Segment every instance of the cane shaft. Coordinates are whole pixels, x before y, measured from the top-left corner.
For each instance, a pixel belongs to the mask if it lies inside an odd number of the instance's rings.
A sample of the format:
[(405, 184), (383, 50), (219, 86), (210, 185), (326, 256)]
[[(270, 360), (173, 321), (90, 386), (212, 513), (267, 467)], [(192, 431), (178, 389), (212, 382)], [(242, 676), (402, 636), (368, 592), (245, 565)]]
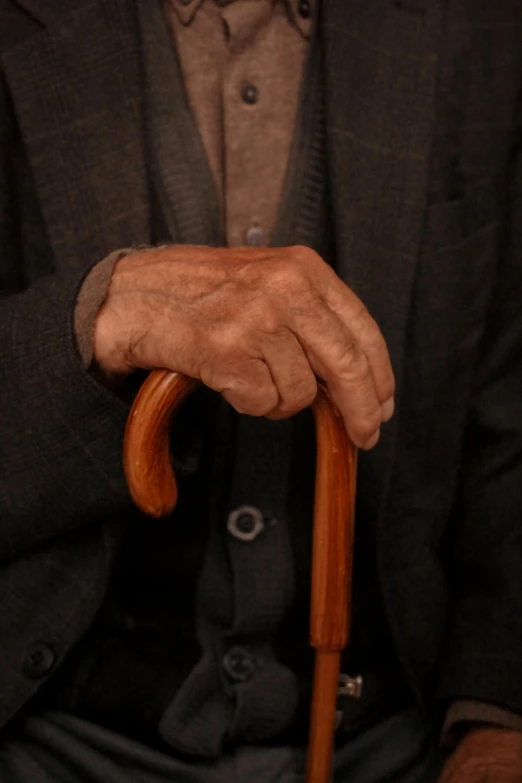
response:
[(356, 453), (346, 434), (344, 424), (326, 389), (321, 386), (313, 406), (316, 424), (317, 451), (312, 564), (312, 584), (310, 630), (310, 643), (316, 650), (308, 751), (306, 783), (330, 783), (332, 765), (337, 695), (339, 680), (341, 652), (348, 642), (351, 614), (351, 584), (353, 553)]
[[(307, 772), (307, 783), (330, 783), (335, 715), (341, 651), (347, 643), (349, 634), (351, 577), (352, 567), (356, 453), (346, 434), (343, 422), (325, 387), (320, 384), (313, 406), (316, 424), (317, 458), (314, 516), (310, 642), (316, 653)], [(137, 395), (127, 423), (124, 446), (124, 467), (131, 495), (135, 503), (149, 516), (160, 517), (172, 512), (177, 500), (177, 487), (169, 452), (169, 434), (173, 414), (199, 382), (169, 371), (159, 370), (151, 373)]]
[(355, 450), (347, 436), (342, 418), (331, 400), (327, 390), (321, 385), (313, 407), (315, 417), (317, 446), (313, 544), (310, 643), (316, 650), (334, 651), (343, 649), (347, 645), (351, 610), (350, 601), (353, 543), (355, 487)]
[(335, 727), (335, 718), (341, 653), (328, 651), (316, 650), (309, 739), (307, 758), (306, 783), (329, 783), (331, 779), (331, 774), (333, 755), (333, 742)]

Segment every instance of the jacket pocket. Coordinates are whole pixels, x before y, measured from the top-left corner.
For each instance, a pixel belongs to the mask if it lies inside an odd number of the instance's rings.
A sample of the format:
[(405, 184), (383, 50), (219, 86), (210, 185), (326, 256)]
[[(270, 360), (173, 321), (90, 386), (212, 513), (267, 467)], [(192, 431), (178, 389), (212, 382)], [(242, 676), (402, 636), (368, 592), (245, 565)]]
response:
[(470, 183), (461, 198), (434, 203), (428, 205), (425, 222), (424, 246), (437, 254), (449, 250), (456, 250), (468, 243), (472, 244), (474, 238), (480, 239), (481, 235), (487, 236), (500, 224), (502, 196), (502, 192), (496, 179), (492, 178), (475, 183)]

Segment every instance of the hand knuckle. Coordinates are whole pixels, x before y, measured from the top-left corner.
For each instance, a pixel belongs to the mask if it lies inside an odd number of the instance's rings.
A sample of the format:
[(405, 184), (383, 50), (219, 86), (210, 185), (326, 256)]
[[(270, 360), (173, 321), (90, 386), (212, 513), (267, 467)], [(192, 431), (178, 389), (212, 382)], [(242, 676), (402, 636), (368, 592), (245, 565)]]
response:
[(281, 319), (279, 314), (269, 301), (263, 300), (259, 306), (251, 311), (249, 315), (249, 319), (255, 328), (262, 332), (270, 335), (277, 336), (282, 330)]
[(238, 412), (254, 416), (264, 416), (271, 412), (277, 405), (279, 397), (278, 393), (263, 363), (257, 360), (249, 360), (239, 363), (228, 375), (227, 381), (223, 389), (226, 398)]
[(314, 401), (317, 394), (317, 384), (316, 379), (313, 377), (307, 381), (303, 383), (299, 390), (297, 397), (301, 408), (309, 407)]
[(304, 245), (294, 245), (289, 248), (292, 257), (296, 259), (300, 263), (307, 265), (316, 265), (319, 263), (324, 263), (322, 259), (316, 251), (309, 247)]
[(308, 287), (307, 282), (300, 268), (296, 265), (294, 261), (289, 259), (283, 259), (278, 262), (271, 271), (269, 281), (271, 286), (279, 292), (288, 292), (297, 293)]
[(348, 382), (354, 383), (361, 383), (365, 382), (370, 374), (370, 366), (367, 358), (355, 341), (350, 341), (343, 344), (341, 348), (342, 353), (340, 361), (339, 372), (342, 377)]
[(278, 397), (276, 392), (272, 393), (268, 392), (266, 394), (249, 396), (245, 398), (244, 406), (245, 410), (241, 411), (249, 415), (258, 417), (267, 416), (277, 405)]
[(363, 328), (375, 338), (379, 336), (380, 332), (376, 322), (369, 312), (367, 308), (361, 300), (357, 299), (356, 303), (353, 306), (353, 317), (358, 321), (359, 321)]
[(310, 406), (313, 402), (317, 393), (317, 383), (314, 376), (302, 378), (295, 382), (292, 386), (286, 393), (283, 399), (279, 402), (278, 411), (282, 416), (290, 416)]

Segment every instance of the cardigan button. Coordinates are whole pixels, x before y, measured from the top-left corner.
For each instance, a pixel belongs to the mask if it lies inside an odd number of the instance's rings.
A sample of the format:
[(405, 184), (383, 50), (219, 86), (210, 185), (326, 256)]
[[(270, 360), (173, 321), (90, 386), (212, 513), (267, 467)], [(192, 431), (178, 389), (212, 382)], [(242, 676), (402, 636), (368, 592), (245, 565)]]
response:
[(299, 0), (298, 7), (298, 12), (301, 17), (305, 19), (309, 18), (311, 14), (311, 5), (310, 0)]
[(36, 680), (45, 677), (52, 669), (56, 660), (56, 654), (52, 647), (44, 642), (36, 642), (26, 648), (23, 655), (22, 662), (22, 669), (23, 673), (27, 678)]
[(227, 522), (227, 529), (230, 535), (238, 540), (249, 543), (255, 540), (265, 527), (264, 523), (263, 516), (260, 510), (251, 506), (245, 505), (236, 509), (229, 514)]
[(233, 646), (225, 655), (222, 662), (224, 670), (228, 678), (233, 682), (239, 683), (251, 679), (255, 672), (256, 668), (256, 660), (248, 651), (243, 648), (238, 646)]
[(265, 245), (265, 234), (262, 228), (257, 225), (252, 225), (246, 232), (245, 238), (246, 240), (246, 244), (251, 247), (260, 247)]
[(246, 103), (250, 105), (256, 104), (259, 98), (259, 92), (258, 88), (254, 85), (250, 83), (247, 83), (242, 86), (241, 90), (241, 94), (242, 100)]

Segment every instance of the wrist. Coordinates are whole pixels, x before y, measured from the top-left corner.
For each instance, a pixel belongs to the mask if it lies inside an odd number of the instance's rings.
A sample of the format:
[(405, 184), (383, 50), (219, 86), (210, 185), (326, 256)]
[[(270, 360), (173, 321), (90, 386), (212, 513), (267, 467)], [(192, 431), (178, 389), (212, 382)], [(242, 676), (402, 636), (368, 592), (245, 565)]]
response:
[(95, 320), (93, 335), (93, 357), (90, 369), (94, 374), (112, 384), (127, 376), (135, 369), (128, 360), (128, 352), (125, 348), (125, 341), (122, 337), (121, 330), (121, 323), (117, 325), (111, 308), (104, 304), (100, 310)]
[(518, 783), (522, 778), (522, 733), (514, 730), (490, 726), (473, 726), (463, 735), (458, 744), (446, 763), (443, 774), (439, 783), (477, 783), (484, 779), (506, 783)]

